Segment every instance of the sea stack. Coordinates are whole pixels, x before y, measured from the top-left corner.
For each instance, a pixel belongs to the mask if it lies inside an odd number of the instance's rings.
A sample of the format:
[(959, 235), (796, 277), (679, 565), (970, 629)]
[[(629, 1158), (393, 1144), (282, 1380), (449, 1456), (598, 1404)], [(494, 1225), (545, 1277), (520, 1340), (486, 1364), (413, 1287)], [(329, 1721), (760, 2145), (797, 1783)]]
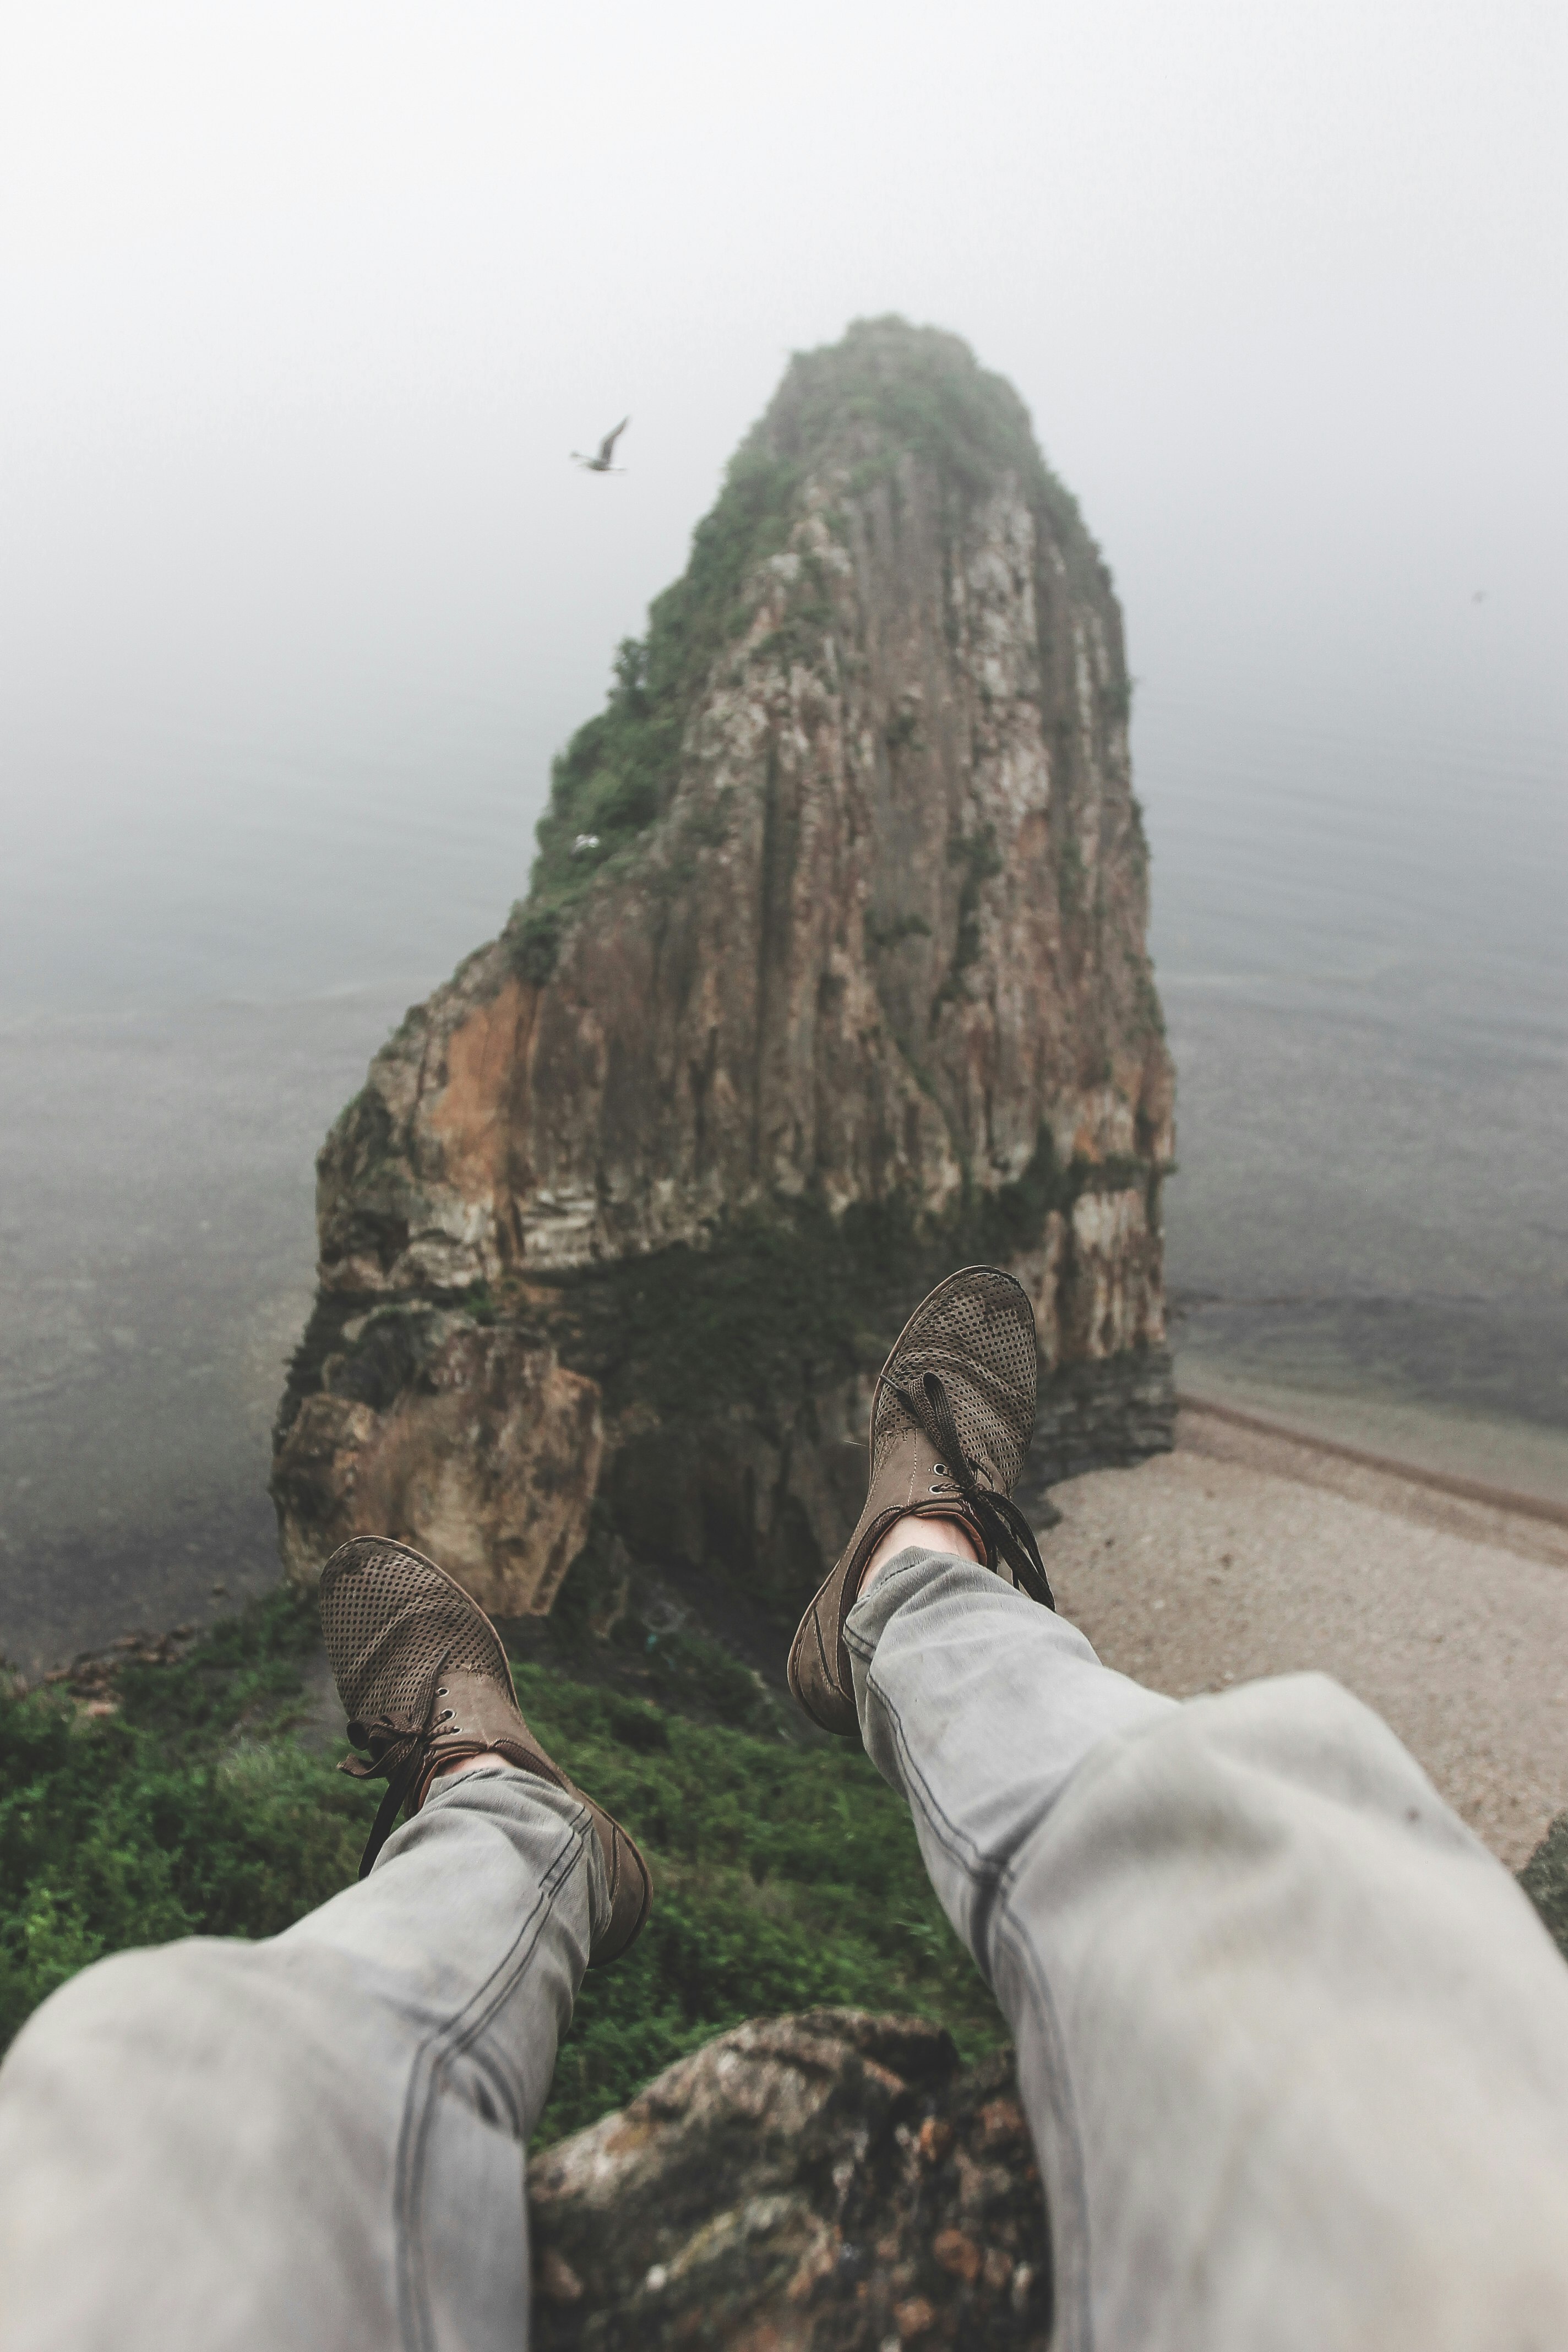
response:
[(1044, 465), (1021, 401), (952, 336), (890, 319), (858, 323), (837, 346), (796, 356), (694, 536), (689, 570), (651, 608), (646, 639), (621, 646), (608, 702), (558, 757), (528, 897), (384, 1045), (319, 1155), (319, 1299), (279, 1411), (273, 1485), (286, 1573), (302, 1586), (351, 1532), (392, 1531), (432, 1552), (500, 1613), (547, 1610), (574, 1559), (609, 1553), (739, 1578), (781, 1622), (791, 1621), (858, 1510), (869, 1390), (885, 1347), (931, 1278), (980, 1256), (1011, 1265), (1035, 1300), (1043, 1373), (1035, 1483), (1169, 1444), (1173, 1397), (1163, 1329), (1158, 1193), (1173, 1151), (1173, 1074), (1145, 944), (1149, 858), (1128, 759), (1129, 686), (1112, 581), (1070, 498)]

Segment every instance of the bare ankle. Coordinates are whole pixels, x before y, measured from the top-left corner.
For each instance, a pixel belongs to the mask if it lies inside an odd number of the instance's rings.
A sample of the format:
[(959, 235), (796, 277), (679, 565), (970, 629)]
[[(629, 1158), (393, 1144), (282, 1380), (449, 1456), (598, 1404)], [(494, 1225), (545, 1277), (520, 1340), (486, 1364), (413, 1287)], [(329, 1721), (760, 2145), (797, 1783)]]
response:
[(921, 1516), (906, 1516), (892, 1523), (875, 1549), (860, 1579), (859, 1591), (862, 1594), (887, 1563), (904, 1550), (915, 1548), (945, 1552), (984, 1565), (979, 1540), (965, 1522)]
[(487, 1750), (478, 1754), (456, 1759), (438, 1767), (432, 1778), (432, 1786), (435, 1780), (453, 1776), (482, 1766), (509, 1765), (510, 1759), (496, 1750)]

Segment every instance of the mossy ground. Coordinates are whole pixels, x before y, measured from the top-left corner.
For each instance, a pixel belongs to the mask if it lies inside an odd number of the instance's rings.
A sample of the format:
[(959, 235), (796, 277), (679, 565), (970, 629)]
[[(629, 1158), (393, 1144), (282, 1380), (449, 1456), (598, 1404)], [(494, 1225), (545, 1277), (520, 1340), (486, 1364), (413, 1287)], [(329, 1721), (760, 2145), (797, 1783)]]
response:
[(266, 1937), (321, 1902), (353, 1876), (368, 1815), (362, 1792), (302, 1751), (287, 1735), (301, 1703), (301, 1663), (314, 1639), (311, 1626), (293, 1604), (282, 1598), (216, 1628), (177, 1664), (121, 1666), (110, 1682), (119, 1712), (97, 1719), (59, 1690), (0, 1696), (0, 2046), (8, 2042), (33, 2007), (81, 1966), (119, 1948), (195, 1933)]
[[(563, 1765), (637, 1832), (657, 1876), (654, 1918), (630, 1956), (585, 1981), (541, 2131), (552, 2137), (616, 2105), (673, 2059), (742, 2018), (830, 2001), (916, 2011), (947, 2023), (964, 2051), (977, 2053), (1003, 2037), (996, 2010), (931, 1896), (907, 1815), (859, 1753), (841, 1745), (789, 1746), (778, 1737), (753, 1678), (731, 1665), (729, 1679), (675, 1641), (662, 1707), (536, 1657), (518, 1663), (519, 1688), (531, 1724)], [(215, 1631), (177, 1664), (125, 1666), (113, 1679), (119, 1712), (94, 1719), (59, 1691), (0, 1696), (0, 2046), (58, 1983), (102, 1954), (192, 1934), (269, 1936), (352, 1881), (375, 1800), (291, 1735), (303, 1704), (302, 1664), (315, 1641), (310, 1616), (281, 1594)], [(705, 1708), (707, 1722), (679, 1710), (683, 1688)]]

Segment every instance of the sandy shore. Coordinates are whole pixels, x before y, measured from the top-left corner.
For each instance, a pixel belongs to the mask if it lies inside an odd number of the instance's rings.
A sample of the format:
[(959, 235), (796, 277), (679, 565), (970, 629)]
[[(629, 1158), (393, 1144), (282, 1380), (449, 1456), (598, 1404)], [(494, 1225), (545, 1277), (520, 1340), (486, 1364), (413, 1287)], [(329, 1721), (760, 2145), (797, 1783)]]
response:
[(1315, 1668), (1333, 1675), (1391, 1723), (1453, 1805), (1501, 1859), (1517, 1868), (1568, 1800), (1568, 1526), (1451, 1495), (1328, 1453), (1310, 1442), (1245, 1428), (1197, 1407), (1179, 1415), (1177, 1451), (1131, 1470), (1094, 1473), (1052, 1490), (1065, 1518), (1048, 1539), (1047, 1559), (1062, 1610), (1082, 1626), (1107, 1663), (1178, 1696), (1258, 1676)]

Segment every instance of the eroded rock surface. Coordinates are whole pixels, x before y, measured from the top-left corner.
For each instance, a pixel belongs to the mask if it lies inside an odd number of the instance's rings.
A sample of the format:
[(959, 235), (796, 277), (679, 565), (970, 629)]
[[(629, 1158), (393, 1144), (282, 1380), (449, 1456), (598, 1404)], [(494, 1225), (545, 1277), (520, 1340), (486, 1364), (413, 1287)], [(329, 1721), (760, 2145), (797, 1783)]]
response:
[[(320, 1305), (279, 1414), (276, 1491), (289, 1574), (307, 1582), (344, 1532), (389, 1523), (431, 1549), (462, 1518), (475, 1529), (460, 1571), (498, 1608), (546, 1607), (572, 1549), (612, 1529), (634, 1551), (764, 1569), (787, 1613), (833, 1556), (859, 1500), (841, 1440), (863, 1433), (869, 1374), (926, 1281), (967, 1256), (1013, 1265), (1035, 1298), (1046, 1384), (1047, 1474), (1170, 1442), (1157, 1193), (1172, 1149), (1172, 1074), (1145, 948), (1147, 851), (1130, 774), (1121, 624), (1108, 573), (1070, 499), (1039, 459), (1022, 405), (952, 338), (880, 320), (795, 362), (695, 539), (689, 573), (653, 607), (647, 644), (623, 646), (611, 701), (559, 760), (531, 894), (498, 939), (405, 1020), (320, 1155)], [(548, 1427), (531, 1454), (522, 1424), (538, 1409)]]
[(738, 2028), (666, 2072), (625, 2109), (546, 2152), (530, 2165), (535, 2342), (542, 2352), (617, 2352), (668, 2346), (730, 2347), (730, 2352), (879, 2352), (887, 2344), (959, 2345), (979, 2352), (1046, 2346), (1049, 2319), (1049, 2257), (1038, 2177), (1006, 2056), (962, 2071), (947, 2035), (920, 2020), (825, 2009)]
[[(515, 1329), (484, 1331), (463, 1313), (436, 1309), (417, 1328), (418, 1380), (396, 1393), (395, 1411), (378, 1411), (350, 1378), (336, 1392), (322, 1389), (304, 1399), (291, 1430), (286, 1465), (276, 1483), (284, 1563), (298, 1582), (307, 1581), (334, 1547), (356, 1533), (405, 1529), (500, 1614), (547, 1610), (570, 1564), (583, 1548), (604, 1445), (597, 1385), (562, 1366), (553, 1349)], [(351, 1346), (359, 1334), (351, 1321), (344, 1335)]]

